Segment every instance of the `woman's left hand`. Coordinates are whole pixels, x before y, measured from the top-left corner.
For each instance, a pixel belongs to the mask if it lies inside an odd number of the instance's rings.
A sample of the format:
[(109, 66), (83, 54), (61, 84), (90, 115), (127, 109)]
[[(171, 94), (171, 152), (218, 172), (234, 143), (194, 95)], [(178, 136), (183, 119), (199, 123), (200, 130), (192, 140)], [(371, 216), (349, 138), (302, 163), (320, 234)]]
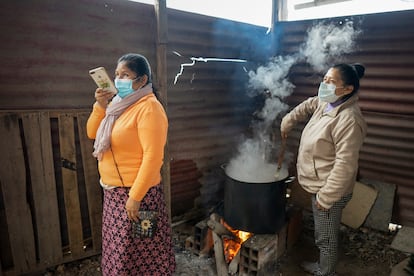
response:
[(126, 206), (125, 206), (127, 213), (129, 219), (134, 221), (137, 222), (139, 217), (139, 213), (138, 213), (140, 206), (141, 201), (137, 201), (129, 197), (126, 203)]

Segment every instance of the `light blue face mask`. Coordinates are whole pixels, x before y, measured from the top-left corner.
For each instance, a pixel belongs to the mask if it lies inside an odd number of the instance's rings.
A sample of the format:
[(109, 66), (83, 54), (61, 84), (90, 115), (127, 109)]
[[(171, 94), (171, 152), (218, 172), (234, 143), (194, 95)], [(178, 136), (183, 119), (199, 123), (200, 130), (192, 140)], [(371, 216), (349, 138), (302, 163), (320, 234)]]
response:
[(318, 96), (321, 101), (329, 103), (333, 103), (337, 101), (340, 97), (335, 94), (335, 91), (337, 87), (333, 84), (329, 84), (322, 82), (321, 81), (318, 92)]
[(115, 79), (115, 87), (117, 88), (118, 92), (117, 96), (118, 95), (121, 98), (123, 98), (131, 94), (135, 91), (132, 87), (132, 84), (134, 80), (128, 79)]

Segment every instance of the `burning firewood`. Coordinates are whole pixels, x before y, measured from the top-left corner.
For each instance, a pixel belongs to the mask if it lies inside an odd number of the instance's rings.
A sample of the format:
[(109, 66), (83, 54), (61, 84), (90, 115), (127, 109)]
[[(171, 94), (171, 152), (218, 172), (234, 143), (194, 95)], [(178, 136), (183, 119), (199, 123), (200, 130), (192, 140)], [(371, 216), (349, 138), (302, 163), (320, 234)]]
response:
[(229, 268), (226, 261), (227, 258), (224, 254), (224, 249), (222, 237), (225, 236), (233, 238), (236, 238), (230, 230), (225, 227), (222, 223), (222, 218), (217, 214), (210, 214), (210, 218), (207, 222), (207, 225), (211, 228), (214, 244), (214, 250), (215, 258), (216, 262), (217, 272), (219, 276), (224, 276), (229, 274)]
[(234, 275), (238, 272), (238, 268), (240, 260), (240, 249), (231, 261), (228, 267), (228, 271), (230, 275)]
[(235, 230), (225, 223), (223, 219), (217, 214), (214, 213), (210, 215), (210, 218), (207, 222), (208, 227), (211, 229), (212, 235), (214, 242), (214, 249), (218, 276), (233, 275), (237, 273), (239, 263), (240, 259), (240, 250), (242, 243), (250, 237), (253, 233), (244, 232), (239, 230)]
[(241, 242), (239, 238), (240, 237), (235, 236), (233, 232), (225, 226), (222, 222), (222, 218), (217, 214), (214, 213), (210, 215), (210, 219), (207, 222), (207, 224), (212, 230), (214, 232), (220, 236), (227, 236), (236, 241)]
[(221, 238), (218, 234), (213, 231), (212, 233), (214, 244), (214, 251), (216, 263), (217, 271), (218, 276), (223, 276), (228, 275), (228, 267), (225, 261), (224, 255), (223, 246)]
[(238, 239), (239, 241), (234, 240), (232, 237), (222, 236), (223, 247), (224, 249), (224, 254), (226, 262), (229, 263), (232, 261), (235, 256), (239, 251), (241, 247), (241, 243), (240, 239)]

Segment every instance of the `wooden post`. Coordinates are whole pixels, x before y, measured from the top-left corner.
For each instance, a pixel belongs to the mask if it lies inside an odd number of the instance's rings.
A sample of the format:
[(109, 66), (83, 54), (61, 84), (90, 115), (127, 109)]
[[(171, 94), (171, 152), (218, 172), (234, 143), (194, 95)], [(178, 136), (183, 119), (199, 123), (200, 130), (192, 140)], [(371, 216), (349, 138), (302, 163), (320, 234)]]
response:
[[(167, 94), (167, 60), (166, 56), (168, 37), (168, 28), (166, 0), (155, 0), (155, 5), (154, 5), (157, 22), (157, 33), (156, 56), (156, 77), (158, 92), (160, 96), (160, 99), (164, 107), (167, 111), (167, 105), (168, 101)], [(171, 190), (170, 167), (170, 161), (168, 145), (168, 137), (164, 152), (164, 162), (161, 173), (163, 182), (165, 198), (170, 221), (171, 221)]]
[(285, 0), (273, 0), (272, 3), (273, 6), (272, 11), (272, 28), (275, 26), (273, 25), (280, 21), (286, 21), (287, 19), (287, 1)]
[(287, 13), (286, 0), (272, 0), (272, 7), (271, 38), (271, 48), (270, 52), (275, 55), (279, 52), (280, 42), (280, 33), (276, 31), (276, 27), (279, 21), (282, 20), (286, 20), (287, 18)]

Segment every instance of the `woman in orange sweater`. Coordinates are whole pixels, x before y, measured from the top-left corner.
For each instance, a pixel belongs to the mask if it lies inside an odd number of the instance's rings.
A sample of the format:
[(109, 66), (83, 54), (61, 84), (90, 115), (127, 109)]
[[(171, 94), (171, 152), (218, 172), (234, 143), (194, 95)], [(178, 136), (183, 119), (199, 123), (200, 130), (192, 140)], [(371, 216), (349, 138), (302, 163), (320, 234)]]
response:
[[(103, 188), (104, 194), (102, 226), (102, 275), (172, 275), (175, 269), (175, 261), (172, 246), (171, 230), (162, 188), (160, 171), (163, 160), (164, 148), (167, 137), (168, 122), (166, 114), (161, 104), (157, 99), (153, 91), (150, 65), (144, 56), (137, 54), (127, 54), (119, 58), (115, 72), (115, 85), (118, 91), (115, 96), (109, 91), (99, 88), (95, 92), (96, 101), (87, 123), (87, 133), (89, 138), (95, 139), (93, 155), (98, 159), (98, 167), (100, 175), (100, 183)], [(143, 216), (142, 211), (156, 211), (155, 223)], [(140, 230), (141, 235), (135, 235), (133, 229)]]

